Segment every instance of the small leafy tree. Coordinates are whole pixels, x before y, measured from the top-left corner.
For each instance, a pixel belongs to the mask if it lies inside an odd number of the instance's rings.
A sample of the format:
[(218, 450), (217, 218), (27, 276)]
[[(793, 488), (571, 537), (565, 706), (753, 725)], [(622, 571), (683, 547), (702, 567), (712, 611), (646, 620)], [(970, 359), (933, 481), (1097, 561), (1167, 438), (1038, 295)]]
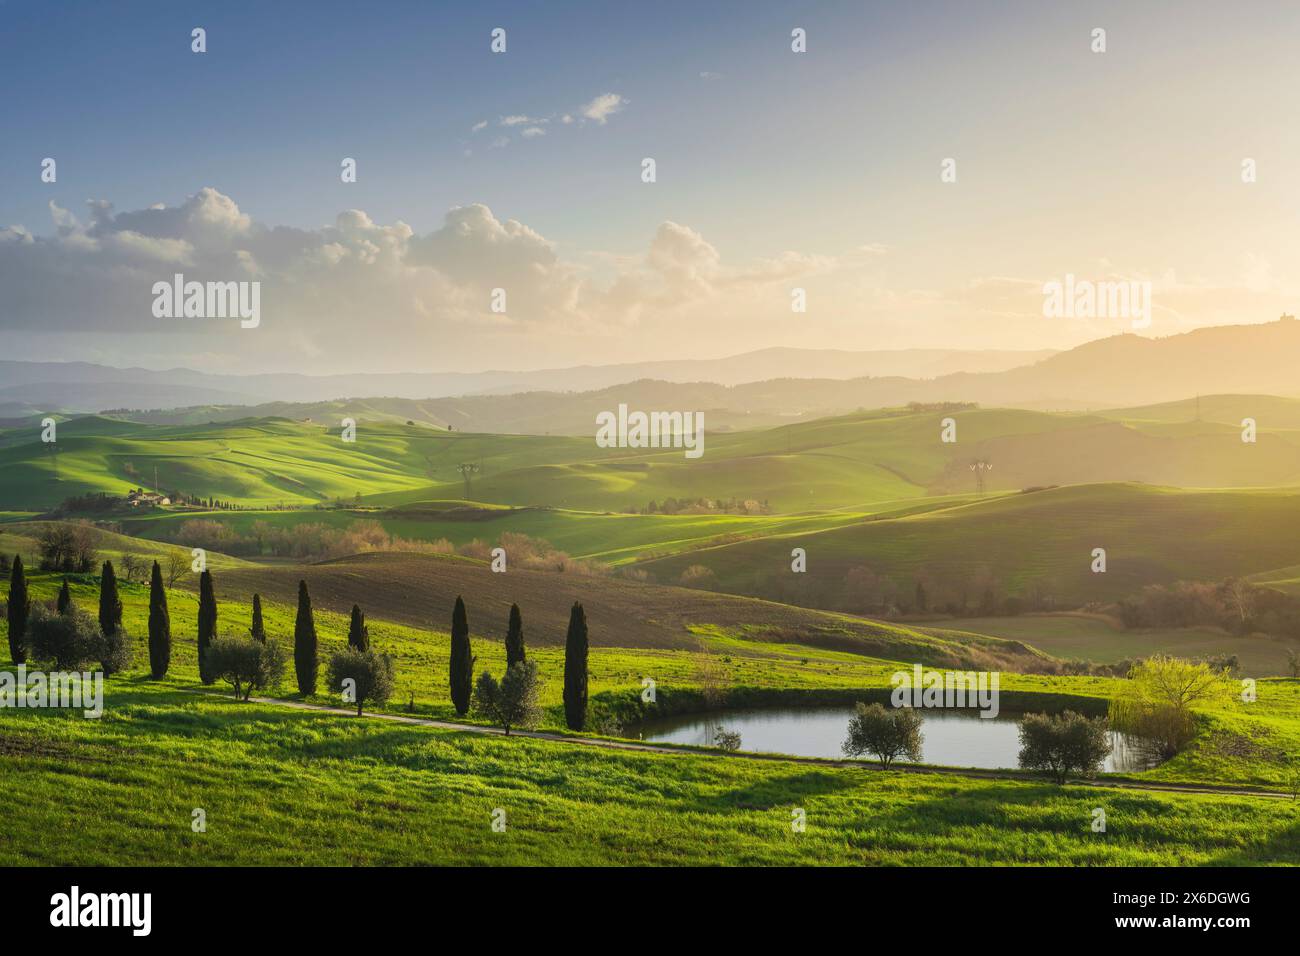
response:
[(15, 664), (25, 663), (27, 657), (27, 642), (26, 638), (31, 608), (31, 603), (26, 581), (21, 555), (16, 555), (12, 565), (7, 607), (8, 640), (11, 658)]
[(264, 644), (268, 641), (264, 626), (260, 594), (254, 592), (252, 600), (252, 617), (250, 629), (250, 635), (252, 639)]
[(475, 659), (472, 655), (466, 609), (462, 598), (458, 595), (453, 612), (449, 668), (450, 693), (457, 715), (462, 716), (468, 712), (471, 702), (473, 679), (473, 667)]
[(103, 635), (100, 663), (105, 676), (125, 671), (132, 663), (132, 641), (125, 627), (120, 625), (110, 633)]
[(206, 652), (212, 640), (217, 636), (217, 607), (211, 571), (205, 570), (200, 574), (200, 591), (198, 613), (198, 664), (201, 681), (205, 684), (212, 684), (216, 679), (207, 666), (206, 661)]
[(364, 652), (369, 649), (369, 634), (364, 615), (357, 604), (353, 604), (347, 641), (349, 646), (359, 651)]
[(252, 638), (222, 636), (214, 639), (208, 648), (209, 664), (215, 679), (224, 680), (232, 685), (236, 698), (248, 701), (254, 691), (280, 686), (286, 669), (286, 656), (278, 641), (273, 640), (263, 643)]
[(318, 641), (310, 597), (305, 580), (300, 580), (299, 587), (294, 649), (295, 671), (300, 694), (306, 696), (315, 693), (318, 681)]
[(729, 752), (734, 752), (740, 749), (742, 742), (742, 737), (739, 732), (729, 731), (722, 727), (718, 727), (714, 737), (714, 743), (717, 748)]
[(850, 718), (848, 736), (841, 747), (847, 756), (871, 754), (877, 757), (883, 769), (887, 770), (897, 757), (905, 757), (914, 762), (921, 760), (924, 737), (921, 731), (922, 719), (918, 711), (908, 707), (886, 709), (881, 703), (866, 704), (860, 702), (856, 704), (854, 716)]
[(85, 666), (102, 658), (106, 649), (106, 643), (97, 621), (86, 612), (73, 605), (67, 613), (61, 614), (42, 604), (32, 605), (29, 623), (28, 637), (31, 654), (35, 660), (51, 664), (53, 669), (66, 671), (83, 670)]
[(165, 676), (169, 667), (171, 650), (170, 620), (161, 567), (158, 561), (154, 561), (151, 572), (148, 629), (148, 641), (151, 677), (159, 679)]
[(507, 669), (525, 661), (525, 652), (524, 637), (521, 613), (517, 604), (512, 604), (510, 611), (508, 629), (505, 641), (507, 664)]
[(362, 715), (364, 703), (383, 704), (390, 698), (395, 686), (395, 670), (391, 655), (377, 653), (372, 650), (360, 651), (349, 645), (331, 655), (328, 670), (328, 680), (331, 691), (344, 695), (345, 702), (355, 703), (358, 717)]
[(1024, 716), (1019, 727), (1020, 742), (1019, 763), (1022, 768), (1047, 772), (1057, 784), (1063, 784), (1070, 775), (1091, 777), (1098, 771), (1111, 748), (1106, 718), (1090, 719), (1071, 710), (1058, 715), (1032, 714)]
[(508, 667), (499, 683), (489, 672), (485, 671), (479, 676), (475, 692), (475, 705), (478, 712), (487, 719), (503, 727), (507, 736), (512, 728), (530, 728), (536, 726), (541, 714), (539, 702), (540, 685), (536, 662), (522, 661)]
[(1226, 671), (1218, 670), (1206, 663), (1197, 663), (1163, 655), (1155, 655), (1134, 666), (1118, 695), (1111, 701), (1109, 715), (1111, 728), (1136, 738), (1135, 745), (1159, 758), (1169, 758), (1181, 751), (1195, 736), (1194, 708), (1230, 706), (1234, 700), (1234, 684)]
[(572, 608), (566, 638), (563, 697), (567, 726), (572, 730), (581, 731), (585, 725), (588, 694), (588, 632), (584, 609), (580, 603), (575, 602)]
[(168, 552), (166, 556), (166, 574), (168, 587), (174, 587), (178, 579), (191, 571), (192, 565), (191, 559), (181, 550), (175, 549)]

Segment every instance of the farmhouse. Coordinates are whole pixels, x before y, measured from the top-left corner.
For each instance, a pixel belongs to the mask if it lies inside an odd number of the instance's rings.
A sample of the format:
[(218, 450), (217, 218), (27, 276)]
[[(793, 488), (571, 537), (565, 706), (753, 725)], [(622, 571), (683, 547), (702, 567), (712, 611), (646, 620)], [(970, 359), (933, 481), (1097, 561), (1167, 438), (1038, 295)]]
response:
[(158, 493), (148, 492), (141, 489), (135, 489), (128, 493), (127, 498), (129, 505), (133, 507), (170, 505), (171, 501), (169, 497)]

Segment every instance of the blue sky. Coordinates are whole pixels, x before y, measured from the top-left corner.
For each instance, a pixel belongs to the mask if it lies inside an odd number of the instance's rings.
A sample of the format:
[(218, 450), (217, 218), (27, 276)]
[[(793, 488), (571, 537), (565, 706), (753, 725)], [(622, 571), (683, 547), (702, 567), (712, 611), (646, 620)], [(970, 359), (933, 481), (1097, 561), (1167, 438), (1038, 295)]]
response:
[[(50, 201), (84, 221), (86, 199), (109, 200), (118, 211), (177, 205), (209, 186), (263, 228), (325, 229), (346, 209), (362, 209), (375, 224), (407, 223), (418, 237), (443, 228), (448, 209), (483, 203), (498, 221), (518, 220), (604, 293), (648, 256), (664, 222), (700, 236), (706, 283), (689, 264), (684, 283), (617, 313), (592, 304), (570, 322), (468, 332), (461, 316), (449, 333), (472, 366), (503, 347), (515, 365), (580, 349), (593, 362), (673, 356), (672, 336), (689, 329), (702, 356), (779, 343), (850, 347), (1059, 347), (1123, 329), (1095, 324), (1045, 325), (992, 281), (1034, 285), (1067, 272), (1143, 276), (1166, 285), (1159, 332), (1222, 321), (1265, 321), (1288, 299), (1300, 249), (1293, 227), (1297, 210), (1295, 6), (1279, 3), (1072, 3), (914, 2), (910, 3), (31, 3), (0, 1), (0, 56), (7, 78), (0, 157), (0, 227), (20, 225), (37, 237), (52, 235)], [(780, 317), (794, 280), (806, 281), (821, 309), (796, 323)], [(717, 296), (766, 270), (780, 275), (766, 300)], [(582, 105), (610, 93), (623, 104), (602, 123), (581, 118)], [(1248, 193), (1235, 176), (1243, 156), (1257, 156), (1265, 173)], [(28, 316), (14, 350), (64, 350), (31, 337), (40, 316)], [(938, 185), (938, 162), (952, 155), (960, 165), (957, 185)], [(1110, 47), (1101, 57), (1088, 50), (1091, 28), (1105, 26)], [(38, 181), (42, 157), (58, 158), (58, 183)], [(791, 27), (808, 30), (808, 54), (790, 53)], [(339, 160), (357, 158), (358, 183), (339, 182)], [(507, 54), (488, 51), (490, 29), (507, 29)], [(653, 187), (637, 179), (643, 156), (659, 163)], [(191, 27), (207, 29), (208, 53), (190, 52)], [(177, 358), (196, 348), (187, 336), (168, 339)], [(549, 122), (501, 126), (508, 115)], [(718, 326), (716, 338), (701, 331), (702, 316)], [(439, 322), (420, 309), (408, 322)]]

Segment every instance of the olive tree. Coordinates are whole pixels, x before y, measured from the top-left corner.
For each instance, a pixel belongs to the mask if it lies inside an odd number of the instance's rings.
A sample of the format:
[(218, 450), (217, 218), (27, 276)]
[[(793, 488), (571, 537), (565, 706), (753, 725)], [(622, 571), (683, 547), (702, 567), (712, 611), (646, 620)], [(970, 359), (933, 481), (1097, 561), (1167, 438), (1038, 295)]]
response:
[(1108, 722), (1105, 718), (1090, 719), (1073, 711), (1066, 711), (1060, 715), (1030, 714), (1025, 716), (1019, 724), (1020, 744), (1019, 763), (1022, 768), (1047, 772), (1058, 784), (1063, 784), (1070, 775), (1089, 777), (1096, 773), (1111, 750)]
[(87, 665), (100, 660), (107, 649), (107, 643), (95, 618), (74, 604), (63, 615), (42, 604), (33, 604), (27, 629), (28, 645), (32, 658), (37, 661), (52, 664), (55, 669), (66, 671), (81, 670)]
[(332, 654), (328, 668), (328, 683), (331, 691), (341, 694), (346, 703), (355, 703), (358, 717), (362, 715), (364, 703), (382, 704), (390, 698), (395, 686), (395, 674), (393, 661), (390, 655), (377, 653), (372, 650), (360, 651), (350, 645)]
[(253, 638), (222, 636), (212, 640), (208, 647), (207, 656), (209, 671), (214, 680), (224, 680), (233, 687), (236, 698), (248, 701), (255, 690), (263, 690), (279, 686), (284, 677), (287, 664), (287, 655), (276, 640), (270, 639), (264, 643)]
[(479, 677), (475, 691), (475, 706), (479, 714), (504, 728), (508, 736), (512, 728), (531, 728), (537, 724), (541, 711), (539, 703), (540, 685), (535, 662), (524, 660), (509, 666), (499, 683), (489, 672), (484, 671)]
[(859, 701), (850, 720), (848, 737), (841, 746), (847, 756), (871, 754), (877, 757), (883, 769), (887, 769), (897, 757), (903, 756), (914, 762), (921, 760), (924, 737), (921, 731), (922, 717), (913, 707), (887, 708), (878, 703), (868, 705)]

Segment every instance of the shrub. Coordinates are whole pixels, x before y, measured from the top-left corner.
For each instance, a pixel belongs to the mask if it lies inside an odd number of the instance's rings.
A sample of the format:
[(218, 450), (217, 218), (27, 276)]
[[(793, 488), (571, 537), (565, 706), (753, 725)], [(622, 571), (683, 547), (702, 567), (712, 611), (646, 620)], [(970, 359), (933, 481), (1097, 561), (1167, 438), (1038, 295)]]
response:
[(1194, 708), (1200, 706), (1224, 706), (1232, 703), (1234, 687), (1227, 673), (1204, 663), (1195, 663), (1162, 655), (1156, 655), (1133, 667), (1120, 693), (1111, 701), (1109, 717), (1112, 728), (1134, 737), (1139, 748), (1158, 758), (1168, 758), (1177, 754), (1195, 735)]
[(125, 628), (120, 625), (105, 635), (101, 630), (102, 642), (102, 649), (100, 659), (102, 670), (106, 676), (124, 671), (131, 666), (133, 649), (131, 639)]
[[(392, 658), (386, 654), (379, 654), (372, 650), (360, 651), (350, 646), (335, 652), (331, 657), (328, 667), (328, 684), (333, 692), (344, 694), (345, 702), (356, 703), (358, 717), (362, 715), (364, 703), (384, 704), (391, 696), (395, 685), (395, 672)], [(344, 682), (349, 680), (353, 682), (350, 688), (345, 688)], [(346, 695), (350, 692), (354, 697), (350, 702)]]
[(106, 642), (95, 618), (74, 605), (63, 615), (41, 604), (34, 604), (31, 608), (27, 634), (29, 648), (33, 659), (51, 664), (54, 669), (67, 671), (80, 670), (105, 656)]
[(503, 727), (507, 736), (512, 728), (530, 728), (536, 725), (540, 718), (541, 710), (539, 703), (540, 687), (536, 662), (522, 661), (508, 667), (499, 683), (486, 671), (479, 676), (475, 692), (475, 708), (482, 716)]
[(208, 665), (213, 678), (223, 680), (232, 685), (236, 697), (247, 701), (254, 690), (262, 690), (279, 686), (285, 674), (287, 657), (276, 640), (262, 642), (252, 638), (222, 636), (214, 639), (208, 647)]
[(729, 731), (719, 726), (715, 734), (714, 741), (715, 746), (720, 749), (729, 752), (734, 752), (740, 750), (742, 739), (740, 732)]
[(908, 707), (887, 709), (879, 703), (868, 705), (859, 701), (849, 724), (849, 735), (841, 747), (847, 756), (858, 756), (869, 753), (878, 757), (882, 768), (887, 770), (896, 757), (905, 756), (914, 763), (921, 759), (924, 736), (921, 732), (922, 719), (918, 711)]
[(696, 564), (688, 567), (680, 574), (679, 582), (683, 587), (710, 588), (715, 582), (715, 576), (713, 571), (705, 566)]
[(1111, 749), (1106, 718), (1090, 719), (1072, 711), (1067, 711), (1059, 715), (1029, 714), (1020, 722), (1019, 732), (1021, 745), (1018, 762), (1022, 768), (1048, 772), (1058, 784), (1063, 784), (1070, 775), (1090, 777), (1096, 773)]

